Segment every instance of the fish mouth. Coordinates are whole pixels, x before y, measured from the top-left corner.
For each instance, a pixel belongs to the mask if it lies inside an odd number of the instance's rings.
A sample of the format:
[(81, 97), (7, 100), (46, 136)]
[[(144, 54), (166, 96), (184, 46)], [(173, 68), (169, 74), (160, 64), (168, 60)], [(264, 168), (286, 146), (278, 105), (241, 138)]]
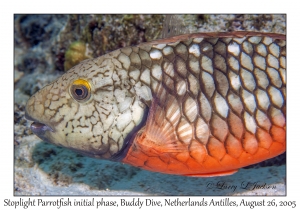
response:
[(42, 134), (46, 132), (47, 131), (49, 131), (54, 132), (52, 128), (42, 123), (37, 122), (33, 122), (30, 127), (30, 129), (31, 129), (33, 133), (38, 134)]
[(54, 131), (50, 126), (40, 122), (37, 120), (33, 118), (29, 115), (27, 114), (29, 113), (25, 112), (25, 118), (28, 120), (33, 121), (33, 122), (30, 127), (30, 128), (34, 134), (41, 138), (45, 135), (46, 131), (54, 132)]

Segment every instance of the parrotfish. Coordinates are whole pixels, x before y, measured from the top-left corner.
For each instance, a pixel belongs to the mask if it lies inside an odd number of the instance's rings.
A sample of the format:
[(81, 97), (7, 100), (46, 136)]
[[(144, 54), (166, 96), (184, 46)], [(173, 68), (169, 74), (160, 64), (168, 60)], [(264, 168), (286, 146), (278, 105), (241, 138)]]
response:
[(270, 33), (247, 32), (194, 33), (176, 36), (141, 44), (137, 46), (119, 49), (97, 58), (85, 60), (73, 67), (58, 79), (37, 92), (28, 101), (26, 107), (26, 118), (33, 121), (31, 129), (39, 138), (59, 146), (65, 147), (91, 157), (117, 161), (155, 172), (188, 176), (205, 177), (229, 175), (235, 173), (240, 168), (272, 158), (284, 152), (286, 148), (286, 48), (285, 35)]

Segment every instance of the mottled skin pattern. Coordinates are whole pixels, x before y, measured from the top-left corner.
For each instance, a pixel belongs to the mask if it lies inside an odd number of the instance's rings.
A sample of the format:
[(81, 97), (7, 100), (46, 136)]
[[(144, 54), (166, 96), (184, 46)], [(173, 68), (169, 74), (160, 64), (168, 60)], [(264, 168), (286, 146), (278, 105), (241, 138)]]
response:
[[(284, 152), (286, 147), (286, 123), (285, 119), (286, 99), (286, 69), (285, 64), (286, 54), (285, 35), (239, 32), (234, 33), (214, 33), (183, 35), (140, 45), (136, 47), (127, 47), (98, 58), (85, 61), (74, 67), (59, 79), (38, 92), (28, 102), (26, 109), (26, 117), (50, 127), (54, 131), (36, 132), (41, 138), (58, 145), (62, 145), (91, 156), (109, 159), (122, 152), (124, 156), (122, 162), (146, 169), (166, 173), (197, 176), (215, 176), (233, 174), (238, 168), (276, 156)], [(87, 80), (91, 85), (91, 98), (85, 102), (76, 101), (69, 90), (75, 80), (80, 78)], [(131, 131), (138, 126), (145, 126), (136, 133)], [(121, 151), (125, 144), (128, 151)], [(147, 115), (147, 121), (141, 120)], [(145, 107), (150, 107), (149, 113)]]
[[(47, 125), (52, 128), (55, 132), (47, 132), (40, 135), (41, 138), (52, 143), (73, 149), (90, 156), (102, 158), (109, 158), (116, 153), (122, 148), (124, 139), (133, 128), (139, 124), (143, 116), (145, 106), (136, 95), (134, 89), (133, 85), (129, 83), (129, 77), (127, 72), (120, 61), (123, 54), (118, 50), (104, 56), (91, 60), (87, 60), (74, 67), (61, 77), (41, 90), (29, 99), (26, 108), (26, 117)], [(69, 92), (73, 82), (79, 78), (87, 80), (91, 85), (91, 97), (88, 101), (81, 103), (76, 101)]]

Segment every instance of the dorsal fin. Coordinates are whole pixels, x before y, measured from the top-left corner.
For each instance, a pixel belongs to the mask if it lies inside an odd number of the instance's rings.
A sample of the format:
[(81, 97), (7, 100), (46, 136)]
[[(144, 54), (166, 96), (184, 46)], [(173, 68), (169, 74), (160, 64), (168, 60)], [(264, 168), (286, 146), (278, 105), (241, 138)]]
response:
[(232, 32), (200, 32), (183, 34), (156, 40), (150, 42), (144, 43), (139, 44), (138, 46), (149, 45), (153, 45), (169, 43), (185, 40), (193, 38), (239, 38), (253, 36), (264, 36), (269, 37), (274, 39), (285, 40), (286, 40), (286, 35), (284, 34), (273, 33), (263, 32), (242, 31), (234, 31)]

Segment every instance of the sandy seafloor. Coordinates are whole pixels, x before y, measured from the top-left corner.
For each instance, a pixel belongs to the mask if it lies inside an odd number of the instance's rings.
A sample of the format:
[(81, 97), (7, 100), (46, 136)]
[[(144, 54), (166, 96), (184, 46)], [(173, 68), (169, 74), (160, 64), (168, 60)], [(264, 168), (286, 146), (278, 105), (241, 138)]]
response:
[[(143, 170), (120, 163), (89, 158), (75, 153), (67, 149), (59, 147), (43, 142), (30, 131), (29, 127), (31, 123), (24, 118), (24, 108), (29, 96), (64, 73), (65, 52), (72, 42), (80, 40), (88, 45), (88, 56), (95, 57), (124, 46), (135, 45), (146, 41), (150, 41), (161, 37), (164, 15), (23, 15), (14, 15), (14, 74), (15, 78), (14, 105), (14, 194), (19, 195), (176, 195), (180, 196), (187, 195), (282, 195), (286, 195), (286, 163), (285, 154), (259, 164), (239, 170), (239, 172), (231, 176), (207, 178), (186, 177), (156, 173)], [(230, 31), (241, 30), (286, 33), (286, 15), (190, 15), (182, 16), (183, 24), (180, 28), (180, 32), (213, 31)], [(253, 189), (255, 184), (263, 187), (265, 189)]]

